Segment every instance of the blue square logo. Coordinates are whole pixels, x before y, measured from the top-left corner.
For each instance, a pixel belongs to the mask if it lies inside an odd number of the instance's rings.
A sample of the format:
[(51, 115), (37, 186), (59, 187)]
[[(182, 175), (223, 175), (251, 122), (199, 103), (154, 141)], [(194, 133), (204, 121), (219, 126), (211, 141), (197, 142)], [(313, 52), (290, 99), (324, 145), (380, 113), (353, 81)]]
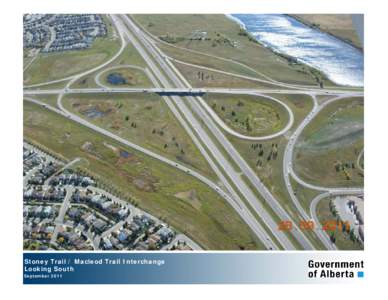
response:
[(362, 271), (358, 271), (357, 275), (359, 279), (360, 278), (363, 278), (364, 276), (364, 272)]

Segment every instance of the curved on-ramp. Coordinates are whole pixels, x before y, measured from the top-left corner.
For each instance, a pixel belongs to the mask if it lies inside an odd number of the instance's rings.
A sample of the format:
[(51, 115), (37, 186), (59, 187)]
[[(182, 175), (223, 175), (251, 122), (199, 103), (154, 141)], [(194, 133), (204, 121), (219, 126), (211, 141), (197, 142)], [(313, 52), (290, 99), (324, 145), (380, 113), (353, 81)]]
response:
[(258, 141), (271, 139), (282, 135), (288, 131), (292, 126), (294, 122), (294, 116), (292, 110), (286, 104), (279, 100), (271, 96), (263, 94), (255, 93), (241, 93), (245, 95), (258, 96), (268, 100), (273, 101), (279, 104), (287, 111), (289, 119), (287, 124), (279, 131), (273, 134), (262, 136), (249, 136), (241, 134), (232, 129), (228, 126), (225, 123), (214, 111), (207, 103), (203, 98), (199, 98), (199, 100), (203, 106), (206, 110), (221, 128), (230, 134), (238, 138), (253, 141)]
[(110, 70), (120, 69), (122, 68), (135, 69), (141, 71), (148, 77), (149, 77), (148, 72), (147, 74), (147, 69), (134, 65), (130, 65), (126, 64), (128, 65), (120, 65), (112, 66), (102, 70), (97, 74), (96, 75), (94, 79), (95, 79), (95, 83), (99, 86), (103, 88), (111, 88), (111, 86), (106, 85), (101, 82), (100, 77), (105, 73)]

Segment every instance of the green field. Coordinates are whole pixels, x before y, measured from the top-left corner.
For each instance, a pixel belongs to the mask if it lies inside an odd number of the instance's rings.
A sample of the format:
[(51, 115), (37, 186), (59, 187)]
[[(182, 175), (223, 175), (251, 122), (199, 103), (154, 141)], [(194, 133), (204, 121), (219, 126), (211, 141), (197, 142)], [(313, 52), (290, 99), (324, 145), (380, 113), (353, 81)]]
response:
[[(139, 206), (157, 217), (161, 217), (177, 229), (187, 234), (206, 249), (263, 249), (263, 245), (257, 241), (250, 230), (229, 205), (205, 185), (191, 177), (160, 162), (119, 144), (112, 140), (31, 103), (24, 102), (24, 138), (32, 142), (46, 147), (68, 159), (80, 157), (87, 161), (84, 166), (91, 172), (98, 175), (99, 179), (111, 184), (124, 193), (129, 194), (137, 199)], [(194, 195), (188, 198), (187, 194)], [(126, 155), (122, 156), (123, 150)]]
[(295, 154), (294, 167), (297, 174), (306, 181), (323, 186), (363, 186), (363, 172), (357, 166), (357, 159), (363, 148), (363, 98), (350, 98), (340, 100), (330, 104), (323, 109), (318, 115), (305, 129), (299, 139), (295, 149)]
[(108, 32), (106, 37), (100, 37), (96, 39), (91, 48), (82, 50), (68, 51), (55, 53), (39, 53), (38, 56), (28, 69), (24, 73), (24, 77), (23, 81), (24, 85), (28, 85), (35, 84), (67, 77), (97, 66), (113, 56), (120, 49), (120, 41), (119, 37), (113, 35), (114, 28), (109, 19), (104, 16), (104, 20), (107, 26)]
[(323, 192), (319, 191), (313, 190), (301, 185), (294, 180), (292, 176), (290, 176), (290, 181), (295, 195), (298, 199), (305, 212), (309, 214), (311, 201), (318, 195)]
[[(200, 88), (205, 87), (230, 88), (246, 88), (265, 89), (263, 88), (272, 89), (282, 89), (278, 85), (266, 83), (261, 82), (238, 77), (204, 69), (197, 67), (186, 65), (178, 62), (174, 62), (175, 66), (186, 79), (192, 87)], [(257, 75), (252, 75), (257, 78)]]
[(358, 48), (362, 49), (363, 47), (356, 31), (353, 24), (352, 20), (352, 16), (349, 14), (296, 14), (298, 15), (291, 15), (296, 18), (300, 21), (312, 27), (328, 33), (337, 37), (353, 45)]
[[(298, 223), (299, 219), (297, 210), (290, 198), (284, 182), (283, 173), (283, 155), (288, 139), (284, 135), (270, 140), (254, 142), (240, 139), (227, 134), (227, 136), (232, 143), (254, 171), (259, 178), (293, 219)], [(291, 129), (293, 132), (313, 106), (311, 97), (304, 95), (292, 95), (268, 94), (280, 100), (289, 106), (294, 113), (295, 121)], [(314, 234), (306, 231), (306, 235), (317, 249), (324, 249), (322, 244)], [(308, 197), (313, 195), (299, 189), (297, 197), (301, 197), (303, 192), (303, 196)], [(277, 150), (277, 154), (274, 158), (273, 151), (275, 147)], [(261, 150), (264, 153), (260, 156)]]
[[(341, 228), (338, 228), (333, 232), (336, 240), (335, 243), (338, 249), (343, 250), (363, 250), (364, 248), (362, 244), (358, 242), (353, 242), (350, 238), (349, 234), (341, 230)], [(337, 219), (332, 214), (329, 207), (330, 198), (327, 198), (320, 201), (317, 206), (317, 216), (322, 226), (326, 223)]]
[[(293, 212), (294, 208), (286, 190), (283, 177), (283, 155), (288, 139), (283, 136), (268, 140), (254, 142), (240, 139), (227, 134), (227, 136), (242, 156), (252, 168), (257, 175), (275, 196), (282, 201), (287, 211)], [(291, 130), (295, 130), (296, 127), (312, 108), (312, 102), (310, 96), (300, 95), (273, 95), (272, 96), (282, 101), (290, 107), (294, 114), (295, 120)], [(273, 156), (275, 147), (277, 150), (277, 155)]]
[(35, 100), (38, 100), (51, 106), (57, 108), (57, 103), (58, 95), (54, 94), (52, 95), (30, 95), (29, 97)]
[(89, 121), (118, 135), (130, 141), (190, 167), (207, 176), (216, 179), (216, 176), (199, 151), (170, 110), (161, 97), (155, 94), (135, 94), (132, 93), (123, 95), (118, 94), (106, 95), (102, 94), (88, 95), (67, 95), (63, 101), (65, 107)]
[[(100, 73), (112, 67), (123, 65), (131, 65), (143, 68), (148, 67), (144, 61), (132, 44), (127, 44), (122, 52), (115, 60), (108, 64), (103, 68), (82, 77), (73, 83), (70, 87), (73, 88), (93, 88), (99, 86), (95, 82), (95, 77)], [(143, 79), (147, 81), (147, 79)]]
[[(132, 16), (137, 22), (141, 24), (144, 28), (155, 36), (167, 42), (159, 45), (166, 54), (183, 61), (223, 70), (251, 76), (258, 76), (258, 74), (240, 65), (214, 58), (209, 59), (206, 55), (197, 54), (179, 49), (177, 47), (194, 50), (206, 54), (228, 59), (245, 64), (254, 69), (257, 73), (262, 73), (276, 80), (297, 84), (306, 84), (317, 85), (317, 78), (323, 81), (325, 85), (333, 85), (320, 72), (300, 63), (296, 63), (271, 51), (267, 48), (254, 41), (247, 35), (242, 34), (239, 25), (224, 15), (197, 14), (193, 15), (161, 15), (154, 14), (150, 15), (136, 15)], [(197, 40), (191, 40), (197, 31), (206, 33), (203, 39)]]
[(259, 96), (244, 95), (208, 94), (204, 98), (210, 106), (224, 122), (228, 126), (232, 129), (242, 134), (250, 136), (262, 136), (272, 134), (277, 132), (284, 128), (288, 122), (289, 118), (288, 114), (285, 108), (278, 103), (267, 98)]

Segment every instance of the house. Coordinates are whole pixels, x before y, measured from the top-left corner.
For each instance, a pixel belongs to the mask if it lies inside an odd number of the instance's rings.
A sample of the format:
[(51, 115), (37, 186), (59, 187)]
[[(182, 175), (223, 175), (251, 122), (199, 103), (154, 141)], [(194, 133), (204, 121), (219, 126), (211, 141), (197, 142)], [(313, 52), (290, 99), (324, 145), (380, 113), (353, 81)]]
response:
[(92, 224), (96, 232), (97, 231), (98, 233), (102, 233), (105, 229), (107, 227), (107, 223), (104, 221), (100, 219), (96, 219)]

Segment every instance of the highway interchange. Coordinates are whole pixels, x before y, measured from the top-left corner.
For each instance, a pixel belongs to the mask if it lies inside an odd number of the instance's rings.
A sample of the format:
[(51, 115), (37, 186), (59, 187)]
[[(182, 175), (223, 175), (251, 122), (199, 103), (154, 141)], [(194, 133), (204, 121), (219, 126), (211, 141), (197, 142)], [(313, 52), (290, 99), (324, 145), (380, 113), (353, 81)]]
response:
[[(278, 230), (278, 224), (274, 219), (273, 213), (279, 220), (291, 220), (294, 224), (293, 229), (290, 233), (305, 251), (315, 249), (314, 245), (299, 228), (296, 220), (290, 216), (226, 137), (223, 131), (242, 139), (258, 141), (270, 139), (287, 133), (295, 122), (292, 110), (280, 100), (265, 94), (301, 94), (310, 95), (313, 101), (313, 108), (291, 135), (285, 150), (283, 161), (283, 177), (289, 195), (299, 214), (299, 220), (313, 220), (319, 225), (315, 212), (316, 205), (322, 199), (332, 195), (363, 194), (363, 188), (335, 188), (316, 186), (303, 181), (294, 172), (292, 166), (293, 150), (299, 135), (303, 130), (326, 105), (335, 101), (354, 96), (363, 96), (362, 92), (349, 89), (319, 89), (315, 87), (297, 86), (283, 83), (267, 78), (263, 81), (276, 85), (276, 89), (260, 89), (192, 88), (184, 77), (173, 64), (173, 59), (167, 56), (158, 48), (154, 38), (142, 29), (128, 15), (110, 15), (120, 37), (121, 47), (115, 55), (101, 65), (76, 75), (57, 80), (25, 87), (24, 100), (33, 102), (134, 149), (161, 161), (200, 180), (209, 186), (228, 202), (269, 250), (285, 249), (296, 250), (296, 246), (285, 232)], [(95, 125), (67, 110), (62, 103), (64, 95), (86, 93), (140, 93), (159, 93), (177, 119), (184, 128), (218, 177), (221, 183), (216, 183), (195, 171), (183, 165), (162, 156), (120, 137), (109, 131)], [(284, 128), (273, 135), (257, 137), (251, 137), (239, 134), (227, 126), (214, 112), (200, 96), (206, 93), (241, 94), (256, 95), (281, 104), (288, 112), (289, 120)], [(139, 53), (147, 64), (145, 72), (154, 86), (153, 88), (110, 88), (102, 85), (99, 80), (99, 75), (107, 69), (101, 70), (112, 62), (124, 51), (127, 43), (131, 43)], [(303, 186), (323, 192), (312, 201), (309, 213), (304, 210), (294, 192), (291, 184), (290, 177)], [(70, 86), (79, 79), (98, 70), (102, 71), (95, 76), (100, 88), (76, 89)], [(326, 249), (335, 250), (336, 246), (332, 244), (327, 234), (318, 228), (314, 231)], [(57, 95), (57, 108), (41, 102), (32, 96), (37, 95), (50, 95)], [(64, 89), (40, 89), (41, 86), (64, 81), (68, 81)], [(316, 99), (316, 95), (325, 95), (333, 97), (319, 105)], [(264, 205), (263, 201), (271, 209), (272, 215)]]

